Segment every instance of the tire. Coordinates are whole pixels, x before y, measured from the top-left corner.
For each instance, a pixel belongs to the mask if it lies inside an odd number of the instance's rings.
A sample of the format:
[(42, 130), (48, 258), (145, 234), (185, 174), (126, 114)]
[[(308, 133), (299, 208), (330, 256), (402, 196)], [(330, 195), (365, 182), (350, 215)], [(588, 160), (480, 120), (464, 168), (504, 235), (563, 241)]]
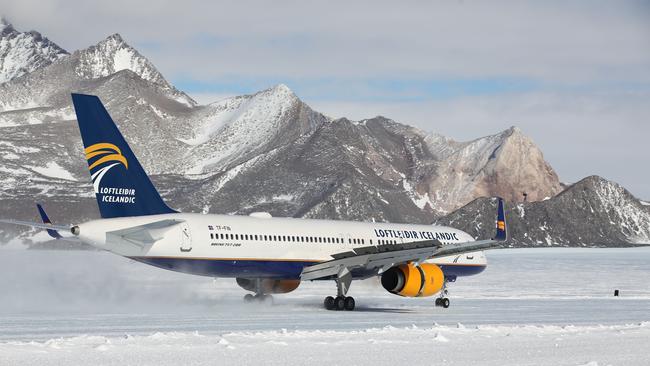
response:
[(335, 306), (335, 299), (331, 296), (327, 296), (324, 300), (324, 305), (325, 309), (329, 310), (333, 310)]
[(342, 296), (338, 296), (334, 301), (334, 305), (335, 305), (334, 309), (337, 310), (344, 310), (345, 306), (345, 297)]
[(355, 301), (353, 297), (346, 297), (344, 301), (344, 306), (345, 310), (351, 311), (354, 310), (355, 306)]
[(437, 307), (441, 306), (441, 298), (436, 298), (435, 301), (435, 306), (439, 306)]
[(272, 295), (265, 295), (267, 294), (259, 296), (259, 300), (260, 302), (267, 305), (273, 305), (274, 302), (273, 297)]
[(245, 302), (249, 303), (253, 301), (254, 297), (252, 294), (245, 294), (243, 299), (244, 299)]
[(441, 302), (443, 308), (449, 308), (450, 304), (450, 300), (447, 298), (443, 298)]

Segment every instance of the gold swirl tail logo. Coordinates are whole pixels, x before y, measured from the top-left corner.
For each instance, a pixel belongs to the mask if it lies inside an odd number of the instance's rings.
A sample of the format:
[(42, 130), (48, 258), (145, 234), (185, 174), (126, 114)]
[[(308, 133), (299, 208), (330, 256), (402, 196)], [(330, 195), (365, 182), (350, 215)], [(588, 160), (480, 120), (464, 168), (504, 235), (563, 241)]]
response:
[[(84, 151), (88, 162), (95, 193), (99, 193), (100, 182), (104, 175), (112, 168), (117, 165), (122, 164), (128, 170), (128, 162), (122, 154), (120, 149), (113, 144), (107, 143), (98, 143), (87, 147)], [(101, 167), (93, 173), (93, 169), (99, 167)], [(91, 163), (91, 159), (96, 159)], [(112, 164), (105, 165), (110, 162)]]

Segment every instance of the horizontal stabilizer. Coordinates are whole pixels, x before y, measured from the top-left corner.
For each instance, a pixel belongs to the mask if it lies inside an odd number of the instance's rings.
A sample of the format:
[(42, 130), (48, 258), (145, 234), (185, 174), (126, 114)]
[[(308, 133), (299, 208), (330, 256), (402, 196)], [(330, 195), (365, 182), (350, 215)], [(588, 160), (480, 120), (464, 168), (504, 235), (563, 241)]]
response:
[(72, 226), (56, 225), (44, 223), (38, 223), (25, 221), (6, 219), (0, 219), (0, 223), (5, 223), (18, 225), (25, 226), (29, 226), (49, 230), (53, 230), (70, 232)]
[(110, 250), (120, 254), (128, 252), (130, 253), (134, 250), (139, 253), (145, 252), (156, 242), (164, 238), (165, 233), (177, 225), (185, 221), (181, 220), (167, 219), (146, 224), (108, 232), (106, 234), (106, 243)]
[[(52, 223), (41, 204), (37, 204), (37, 208), (41, 217), (42, 221), (46, 224), (52, 224)], [(62, 237), (59, 233), (58, 231), (51, 229), (47, 229), (47, 232), (52, 238), (57, 239), (61, 239)]]

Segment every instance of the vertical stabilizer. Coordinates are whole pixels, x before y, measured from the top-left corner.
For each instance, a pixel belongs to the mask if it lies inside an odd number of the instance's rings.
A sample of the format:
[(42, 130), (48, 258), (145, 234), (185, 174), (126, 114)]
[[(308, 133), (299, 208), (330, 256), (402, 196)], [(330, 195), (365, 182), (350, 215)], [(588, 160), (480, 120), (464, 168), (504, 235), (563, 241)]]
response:
[(493, 240), (502, 241), (507, 241), (507, 228), (505, 214), (504, 200), (502, 198), (498, 198), (498, 209), (497, 213), (496, 234)]
[(85, 157), (88, 164), (99, 209), (102, 218), (108, 218), (162, 214), (175, 212), (164, 203), (162, 199), (98, 97), (89, 95), (71, 94), (83, 142)]

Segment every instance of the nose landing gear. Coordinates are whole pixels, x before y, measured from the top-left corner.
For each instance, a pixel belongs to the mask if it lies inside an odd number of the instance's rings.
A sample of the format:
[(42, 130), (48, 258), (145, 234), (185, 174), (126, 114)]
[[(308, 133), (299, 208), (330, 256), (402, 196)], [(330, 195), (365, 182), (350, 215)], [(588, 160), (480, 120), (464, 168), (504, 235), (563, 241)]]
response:
[(441, 298), (436, 298), (435, 303), (435, 305), (440, 307), (447, 308), (450, 306), (450, 302), (449, 298), (443, 297), (439, 297)]
[(448, 281), (446, 277), (445, 279), (442, 288), (440, 292), (440, 296), (439, 297), (435, 299), (435, 306), (439, 307), (448, 308), (450, 305), (450, 299), (445, 296), (448, 295), (447, 284)]

